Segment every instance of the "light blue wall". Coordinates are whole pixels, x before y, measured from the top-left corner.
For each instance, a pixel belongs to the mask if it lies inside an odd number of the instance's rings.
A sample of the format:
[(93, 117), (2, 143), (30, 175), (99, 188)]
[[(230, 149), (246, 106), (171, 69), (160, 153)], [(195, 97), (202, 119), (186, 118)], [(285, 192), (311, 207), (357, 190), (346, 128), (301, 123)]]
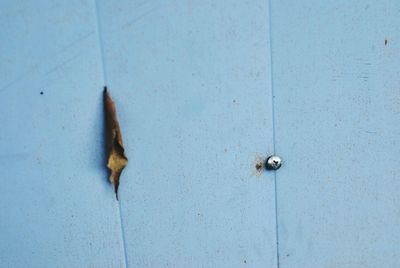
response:
[(128, 264), (132, 267), (272, 267), (276, 265), (276, 251), (274, 177), (272, 173), (255, 176), (255, 160), (272, 151), (272, 134), (270, 65), (268, 29), (268, 3), (262, 0), (251, 3), (233, 1), (218, 2), (204, 0), (195, 2), (167, 2), (159, 1), (144, 3), (137, 1), (100, 1), (98, 5), (107, 84), (120, 108), (119, 113), (128, 151), (130, 163), (122, 177), (120, 196)]
[(286, 159), (286, 165), (277, 174), (277, 185), (280, 267), (400, 267), (400, 261), (400, 123), (400, 15), (400, 1), (272, 1), (272, 26), (273, 75), (276, 139), (276, 151)]
[(92, 2), (72, 1), (65, 2), (41, 1), (0, 1), (0, 121), (3, 130), (0, 135), (0, 178), (2, 183), (0, 198), (0, 267), (125, 267), (118, 206), (106, 178), (103, 162), (101, 129), (103, 124), (101, 89), (102, 84), (101, 61), (99, 55), (95, 10)]
[[(400, 58), (400, 1), (232, 1), (156, 1), (18, 1), (2, 0), (0, 4), (0, 177), (0, 267), (324, 267), (400, 267), (400, 157), (400, 124), (400, 75), (398, 65)], [(129, 163), (122, 176), (118, 203), (107, 179), (103, 141), (102, 88), (106, 83), (116, 104)], [(276, 172), (256, 172), (255, 163), (275, 151), (284, 159), (284, 166)]]

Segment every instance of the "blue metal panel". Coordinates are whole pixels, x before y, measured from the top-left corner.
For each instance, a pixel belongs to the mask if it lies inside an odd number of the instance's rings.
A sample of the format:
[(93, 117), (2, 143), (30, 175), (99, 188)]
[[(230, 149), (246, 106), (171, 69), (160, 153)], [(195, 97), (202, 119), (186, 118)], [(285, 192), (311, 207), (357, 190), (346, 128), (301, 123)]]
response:
[(0, 1), (0, 120), (2, 128), (0, 135), (0, 178), (2, 183), (0, 197), (0, 267), (124, 267), (124, 259), (118, 207), (112, 189), (107, 181), (103, 161), (101, 132), (102, 124), (102, 101), (101, 97), (102, 77), (94, 6), (92, 1), (68, 1), (56, 3), (52, 1)]
[(272, 19), (273, 83), (275, 95), (276, 149), (286, 160), (285, 167), (277, 172), (280, 267), (400, 267), (400, 142), (400, 75), (399, 71), (400, 53), (400, 1), (389, 1), (272, 1)]
[[(240, 2), (236, 1), (120, 1), (116, 3), (100, 0), (96, 6), (95, 2), (71, 1), (66, 4), (44, 1), (0, 1), (0, 121), (3, 127), (0, 137), (0, 177), (3, 183), (0, 198), (0, 267), (253, 267), (276, 267), (278, 249), (280, 267), (399, 267), (400, 250), (399, 143), (400, 100), (398, 63), (400, 59), (399, 46), (400, 4), (396, 1), (272, 1), (271, 19), (267, 1)], [(121, 214), (112, 189), (106, 179), (103, 156), (101, 86), (107, 83), (115, 100), (130, 162), (121, 179), (120, 198)], [(270, 38), (272, 42), (276, 150), (285, 160), (285, 166), (277, 172), (278, 215), (275, 214), (274, 173), (257, 173), (255, 162), (274, 152), (270, 54)], [(276, 215), (278, 219), (279, 248), (276, 248)]]
[(119, 115), (128, 157), (130, 161), (121, 178), (120, 199), (128, 263), (131, 267), (276, 267), (276, 253), (274, 177), (272, 173), (257, 175), (255, 164), (257, 157), (264, 157), (273, 150), (272, 131), (268, 13), (268, 3), (264, 1), (203, 1), (120, 1), (116, 2), (100, 1), (98, 6), (103, 45), (106, 82), (118, 105)]

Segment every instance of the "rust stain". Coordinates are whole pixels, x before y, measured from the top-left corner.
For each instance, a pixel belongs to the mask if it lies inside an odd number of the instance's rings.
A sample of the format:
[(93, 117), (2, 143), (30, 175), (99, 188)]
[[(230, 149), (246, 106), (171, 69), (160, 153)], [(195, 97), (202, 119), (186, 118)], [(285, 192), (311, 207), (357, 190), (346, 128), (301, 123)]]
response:
[(253, 163), (253, 174), (257, 176), (260, 176), (264, 170), (265, 168), (265, 162), (263, 158), (259, 156), (256, 156), (255, 161)]
[(107, 160), (107, 167), (110, 171), (110, 175), (109, 180), (113, 184), (117, 200), (118, 200), (118, 192), (120, 177), (122, 171), (127, 164), (128, 160), (125, 154), (124, 149), (122, 137), (119, 123), (117, 118), (115, 104), (112, 100), (110, 95), (106, 87), (104, 87), (103, 97), (104, 97), (105, 120), (106, 126), (106, 142), (108, 159)]
[(262, 163), (258, 162), (255, 164), (255, 167), (257, 171), (261, 171), (263, 167)]

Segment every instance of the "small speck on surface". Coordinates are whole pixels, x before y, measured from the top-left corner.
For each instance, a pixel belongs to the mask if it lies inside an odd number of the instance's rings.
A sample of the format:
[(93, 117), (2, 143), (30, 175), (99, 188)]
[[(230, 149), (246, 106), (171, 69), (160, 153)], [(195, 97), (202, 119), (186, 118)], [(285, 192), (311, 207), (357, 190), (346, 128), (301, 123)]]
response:
[(257, 162), (255, 166), (255, 167), (257, 171), (261, 171), (263, 167), (263, 164), (261, 162)]
[(40, 95), (44, 95), (44, 92), (42, 91), (41, 90)]
[(386, 38), (384, 42), (385, 46), (387, 46), (388, 42), (388, 40)]
[(265, 160), (261, 157), (260, 156), (256, 156), (255, 161), (253, 163), (253, 175), (260, 176), (265, 168), (264, 163), (265, 165)]

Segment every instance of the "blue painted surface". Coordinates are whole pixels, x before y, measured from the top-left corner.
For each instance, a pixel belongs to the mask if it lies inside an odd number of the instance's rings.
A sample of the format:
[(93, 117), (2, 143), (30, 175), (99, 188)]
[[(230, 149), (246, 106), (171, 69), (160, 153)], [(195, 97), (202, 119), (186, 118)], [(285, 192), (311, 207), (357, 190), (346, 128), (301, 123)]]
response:
[(3, 130), (0, 135), (0, 177), (2, 182), (0, 198), (0, 267), (125, 267), (118, 204), (107, 180), (103, 162), (101, 132), (103, 119), (101, 94), (102, 80), (95, 13), (92, 1), (72, 1), (55, 3), (51, 1), (0, 1), (0, 8), (0, 81), (0, 120)]
[[(63, 4), (44, 1), (40, 3), (2, 1), (2, 44), (0, 121), (5, 128), (0, 137), (3, 188), (1, 198), (0, 267), (197, 267), (274, 267), (276, 263), (275, 185), (273, 173), (258, 174), (255, 169), (256, 161), (272, 152), (273, 146), (268, 16), (267, 2), (248, 3), (178, 2), (98, 2), (74, 2)], [(121, 178), (120, 196), (121, 216), (103, 165), (101, 87), (104, 83), (108, 85), (116, 103), (130, 163)]]
[[(400, 4), (396, 1), (253, 1), (98, 1), (47, 1), (0, 1), (0, 120), (2, 127), (0, 140), (0, 267), (400, 267), (400, 238), (399, 128), (400, 104), (399, 46)], [(129, 163), (121, 176), (120, 202), (116, 202), (104, 165), (101, 88), (107, 84), (116, 103)], [(275, 150), (284, 160), (284, 166), (276, 172), (256, 172), (255, 163)]]
[(120, 119), (125, 137), (127, 152), (130, 162), (123, 175), (120, 190), (120, 200), (128, 263), (132, 267), (275, 267), (276, 261), (275, 205), (273, 172), (257, 176), (255, 170), (256, 157), (264, 157), (272, 151), (272, 131), (268, 13), (268, 3), (264, 1), (248, 2), (230, 2), (198, 1), (178, 2), (100, 1), (98, 5), (104, 55), (104, 64), (107, 83), (120, 109)]
[(274, 103), (275, 107), (276, 151), (286, 159), (285, 167), (277, 172), (277, 185), (280, 267), (400, 267), (400, 183), (399, 179), (400, 171), (400, 77), (399, 73), (400, 51), (399, 39), (400, 1), (272, 1), (272, 34)]

